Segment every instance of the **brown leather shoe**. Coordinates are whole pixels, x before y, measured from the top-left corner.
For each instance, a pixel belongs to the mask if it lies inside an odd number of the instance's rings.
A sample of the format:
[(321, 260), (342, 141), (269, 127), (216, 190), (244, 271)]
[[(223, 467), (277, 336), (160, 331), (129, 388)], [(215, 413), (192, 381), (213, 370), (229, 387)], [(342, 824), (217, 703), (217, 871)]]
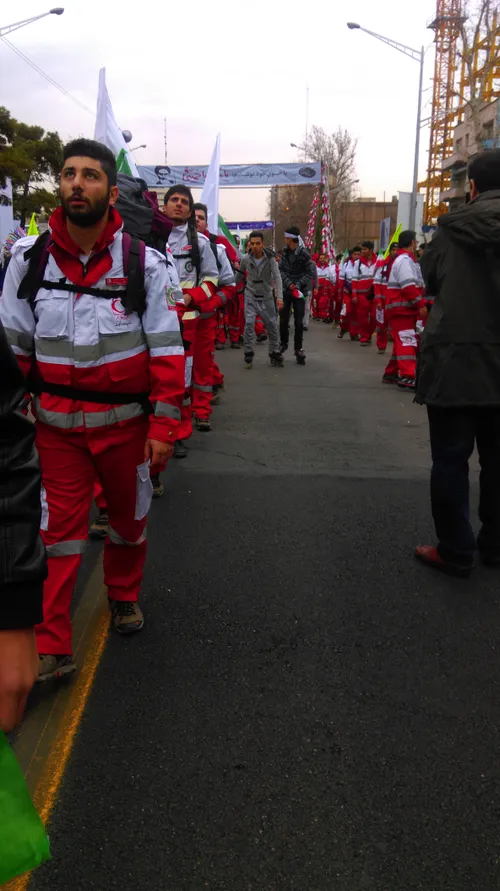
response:
[(420, 561), (446, 574), (457, 577), (468, 578), (472, 572), (473, 564), (469, 565), (464, 565), (444, 560), (439, 554), (435, 546), (418, 546), (415, 551), (415, 557)]

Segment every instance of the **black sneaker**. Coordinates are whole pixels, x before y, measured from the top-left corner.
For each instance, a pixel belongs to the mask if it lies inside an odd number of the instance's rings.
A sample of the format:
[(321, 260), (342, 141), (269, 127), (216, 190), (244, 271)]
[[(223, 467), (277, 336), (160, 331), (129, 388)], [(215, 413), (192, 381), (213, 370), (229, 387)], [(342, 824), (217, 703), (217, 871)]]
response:
[(280, 368), (284, 367), (284, 360), (282, 354), (278, 352), (273, 352), (269, 355), (271, 366), (276, 367), (280, 367)]
[(212, 429), (209, 419), (204, 419), (195, 417), (194, 419), (197, 430), (201, 432), (210, 432)]
[(280, 353), (283, 355), (288, 349), (288, 343), (286, 344), (282, 344), (280, 348)]
[(382, 380), (383, 383), (388, 384), (394, 385), (398, 383), (398, 378), (397, 374), (392, 374), (388, 373), (390, 374), (384, 374)]
[(252, 352), (248, 352), (244, 354), (244, 359), (247, 369), (251, 369), (253, 364), (254, 353)]
[(301, 365), (305, 365), (306, 361), (306, 356), (303, 350), (299, 350), (295, 350), (295, 354), (297, 364)]
[(268, 335), (263, 333), (258, 335), (257, 336), (257, 342), (260, 343), (266, 342), (268, 339)]
[(177, 459), (181, 459), (186, 458), (188, 453), (188, 449), (185, 444), (182, 440), (177, 440), (174, 444), (173, 457)]
[(152, 498), (155, 499), (160, 498), (164, 492), (164, 488), (160, 478), (159, 474), (151, 475), (151, 481), (153, 489), (152, 494)]
[(344, 330), (340, 329), (339, 333), (337, 334), (337, 338), (339, 339), (343, 339), (345, 335), (346, 332)]
[(397, 382), (397, 386), (402, 389), (415, 390), (415, 379), (410, 377), (400, 377)]
[(98, 540), (104, 539), (108, 535), (109, 527), (109, 523), (108, 514), (106, 509), (100, 509), (99, 514), (95, 521), (91, 525), (89, 529), (89, 536), (91, 539)]

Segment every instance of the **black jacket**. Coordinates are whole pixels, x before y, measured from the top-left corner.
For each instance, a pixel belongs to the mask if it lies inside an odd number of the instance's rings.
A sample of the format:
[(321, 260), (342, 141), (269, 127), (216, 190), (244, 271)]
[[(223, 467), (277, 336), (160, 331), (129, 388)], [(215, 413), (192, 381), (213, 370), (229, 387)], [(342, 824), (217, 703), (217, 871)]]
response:
[(41, 481), (38, 457), (34, 444), (35, 426), (19, 409), (26, 390), (25, 381), (0, 324), (0, 630), (31, 627), (42, 620), (43, 582), (47, 575), (45, 550), (39, 534), (41, 514), (40, 497)]
[(294, 252), (287, 247), (283, 250), (279, 266), (284, 290), (288, 291), (293, 285), (305, 295), (312, 289), (312, 285), (314, 273), (313, 267), (314, 265), (307, 250), (299, 245)]
[(418, 364), (416, 402), (438, 407), (500, 407), (500, 190), (484, 193), (463, 207), (440, 218), (436, 235), (423, 257), (421, 266), (428, 292), (436, 298), (424, 331)]

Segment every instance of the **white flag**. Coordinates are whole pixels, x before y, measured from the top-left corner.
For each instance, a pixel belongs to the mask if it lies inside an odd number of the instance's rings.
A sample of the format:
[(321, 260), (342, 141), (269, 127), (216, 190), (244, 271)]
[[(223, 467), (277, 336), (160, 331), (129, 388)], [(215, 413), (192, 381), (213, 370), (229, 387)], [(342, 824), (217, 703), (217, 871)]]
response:
[(207, 205), (208, 211), (208, 231), (217, 236), (219, 227), (219, 186), (220, 164), (220, 132), (217, 137), (210, 164), (208, 170), (201, 197), (201, 202)]
[(117, 158), (118, 170), (125, 173), (130, 172), (132, 176), (137, 177), (138, 173), (136, 165), (124, 139), (122, 132), (115, 119), (106, 85), (105, 68), (101, 68), (99, 72), (99, 83), (96, 120), (94, 138), (111, 149)]

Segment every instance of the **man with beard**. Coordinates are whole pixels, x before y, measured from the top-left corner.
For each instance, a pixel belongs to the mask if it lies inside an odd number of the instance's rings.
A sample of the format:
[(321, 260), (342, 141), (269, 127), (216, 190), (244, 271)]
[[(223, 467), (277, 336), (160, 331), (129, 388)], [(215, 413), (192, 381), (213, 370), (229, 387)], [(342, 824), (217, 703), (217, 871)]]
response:
[[(36, 628), (41, 681), (71, 673), (76, 669), (71, 653), (71, 598), (87, 536), (88, 515), (97, 471), (109, 512), (109, 534), (104, 546), (104, 574), (113, 626), (120, 635), (141, 631), (145, 620), (137, 603), (146, 553), (146, 518), (151, 498), (150, 465), (161, 464), (171, 453), (180, 422), (180, 407), (184, 389), (184, 353), (176, 310), (176, 280), (171, 278), (166, 259), (156, 251), (130, 239), (121, 232), (122, 221), (114, 206), (118, 195), (115, 157), (107, 147), (91, 140), (78, 139), (66, 145), (60, 183), (61, 206), (50, 216), (50, 237), (43, 242), (45, 253), (36, 255), (41, 240), (20, 239), (14, 247), (0, 304), (0, 316), (12, 347), (34, 393), (33, 410), (36, 417), (36, 442), (42, 466), (42, 532), (47, 551), (49, 572), (44, 589), (44, 620)], [(133, 275), (134, 252), (143, 258), (142, 281)]]

